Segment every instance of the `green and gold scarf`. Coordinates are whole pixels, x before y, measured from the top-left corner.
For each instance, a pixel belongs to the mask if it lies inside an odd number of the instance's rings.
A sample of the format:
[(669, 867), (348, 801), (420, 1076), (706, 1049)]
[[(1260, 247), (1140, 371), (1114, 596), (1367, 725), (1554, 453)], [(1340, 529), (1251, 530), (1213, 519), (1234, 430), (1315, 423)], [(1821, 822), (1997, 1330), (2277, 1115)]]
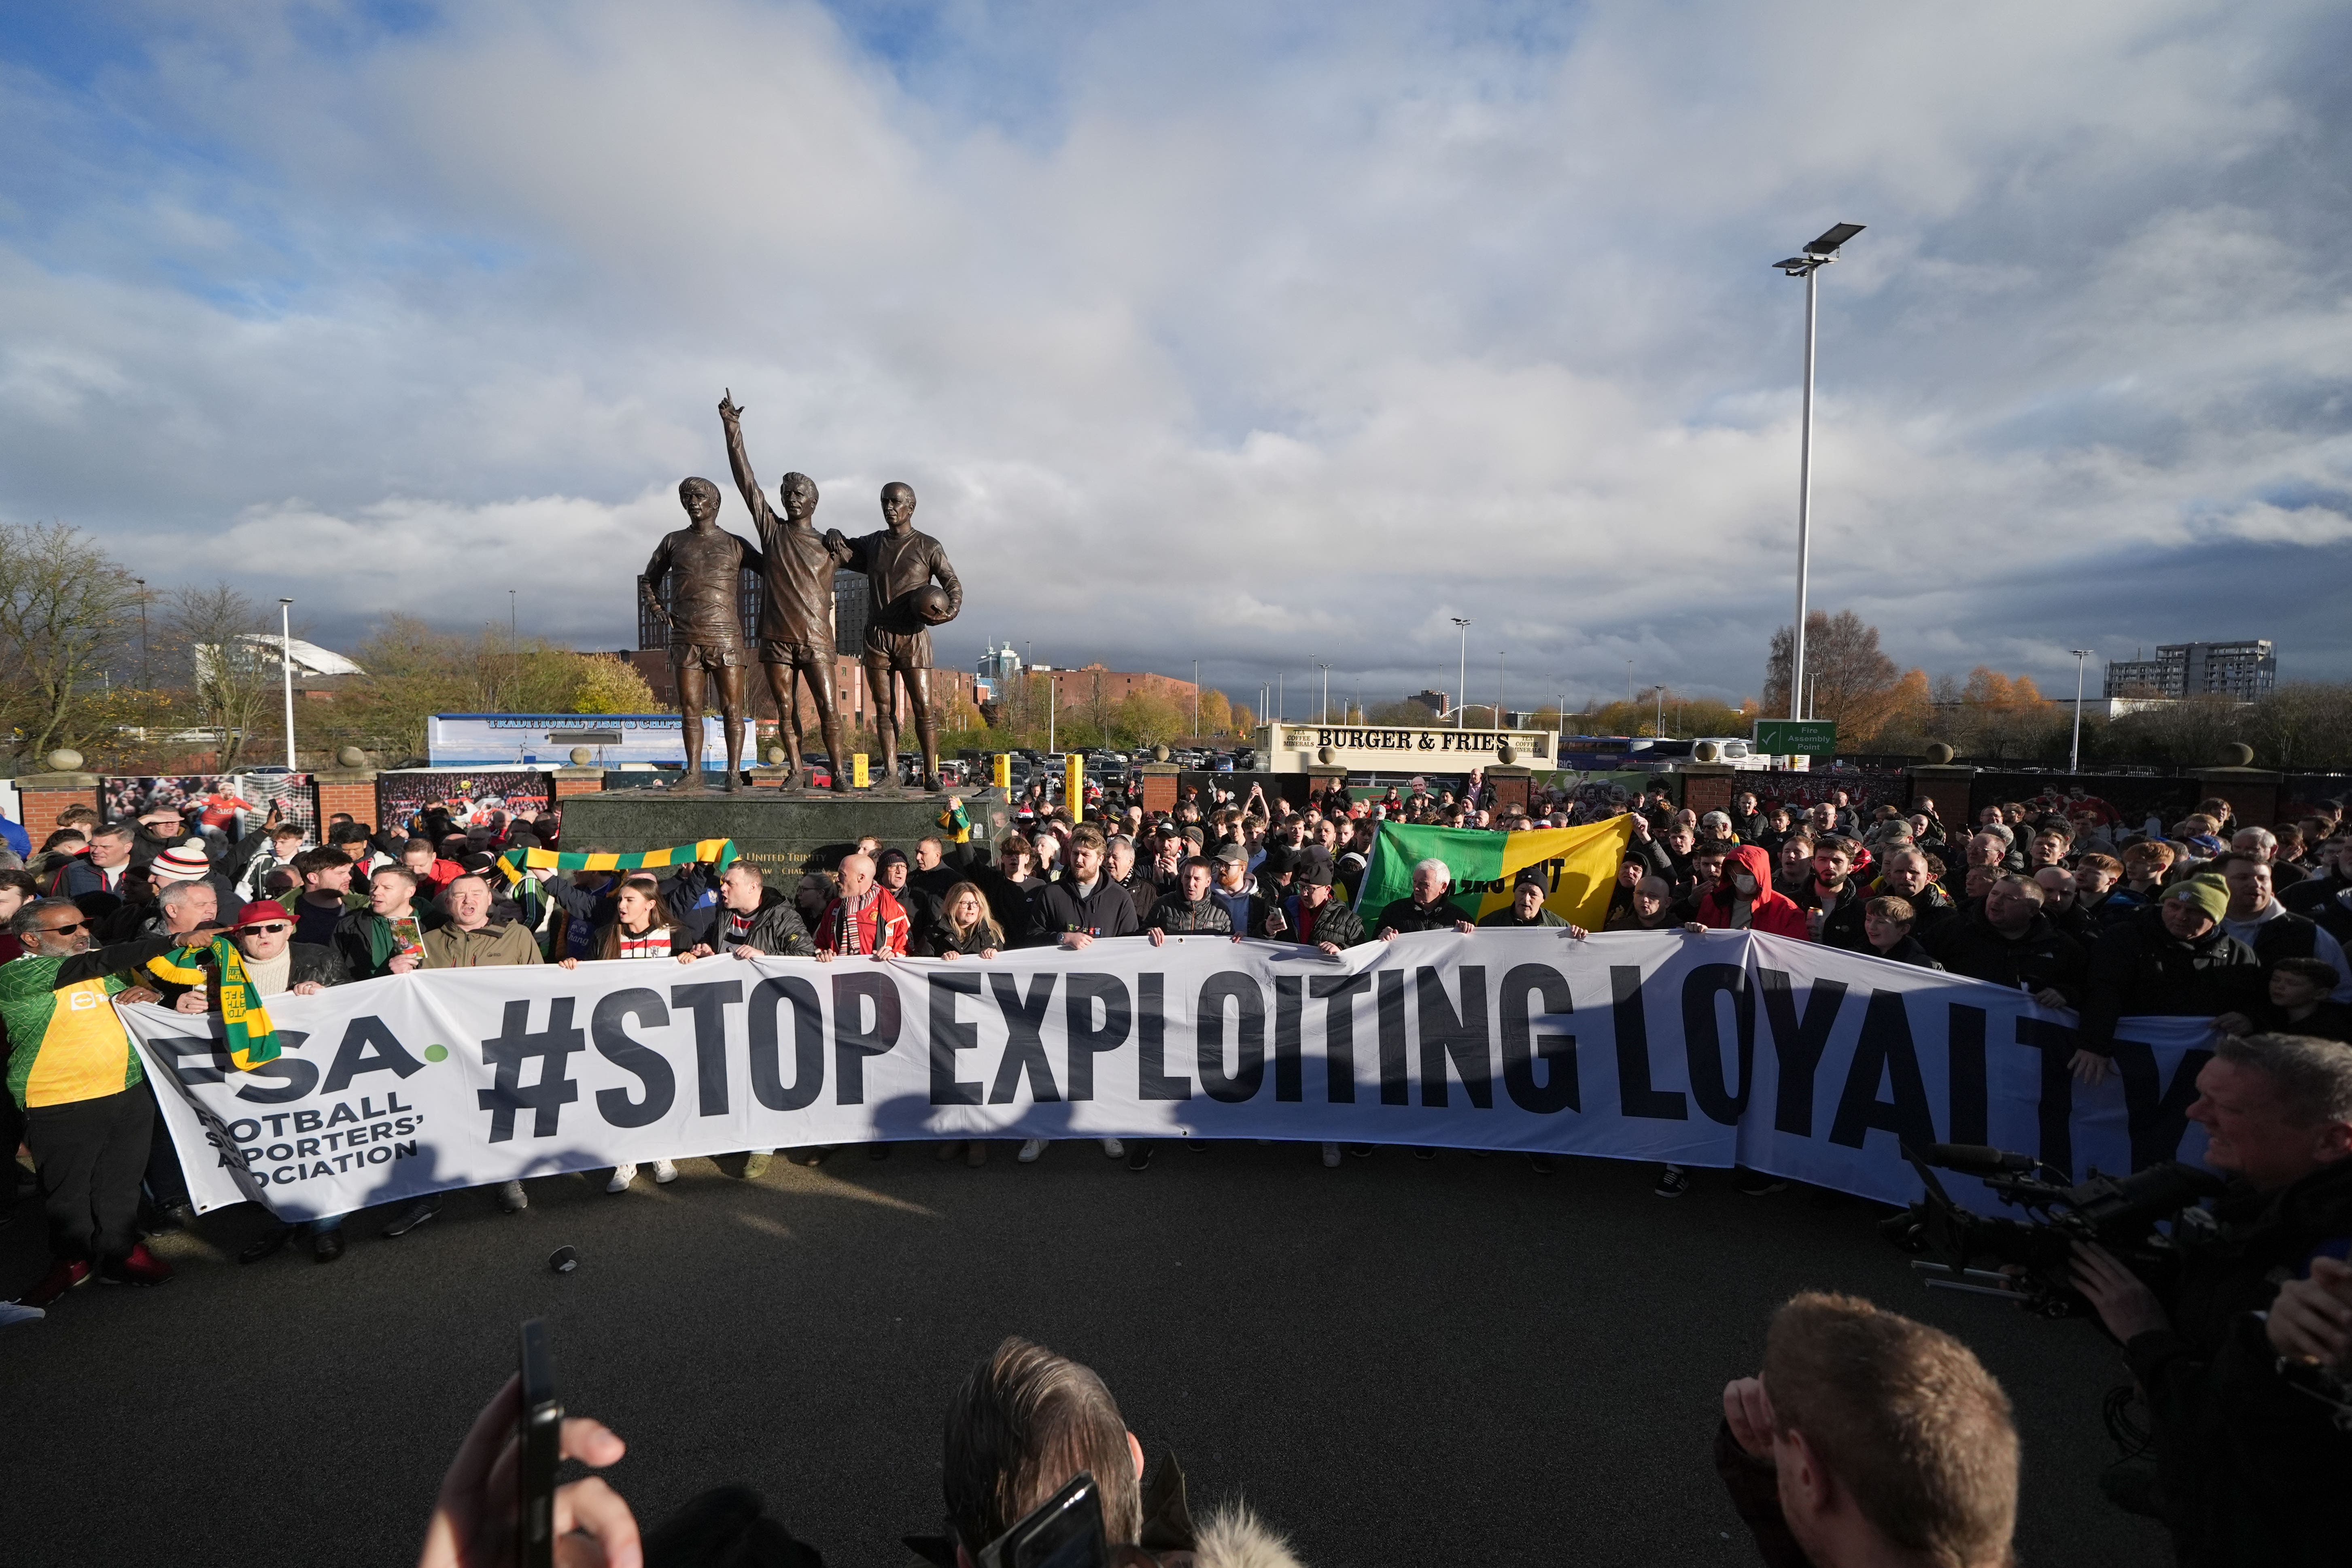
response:
[(259, 994), (246, 973), (240, 951), (226, 937), (215, 939), (208, 947), (215, 969), (212, 976), (194, 962), (206, 949), (183, 945), (148, 962), (149, 972), (170, 984), (190, 986), (212, 983), (214, 1009), (222, 1016), (228, 1055), (236, 1068), (243, 1071), (278, 1058), (281, 1047)]

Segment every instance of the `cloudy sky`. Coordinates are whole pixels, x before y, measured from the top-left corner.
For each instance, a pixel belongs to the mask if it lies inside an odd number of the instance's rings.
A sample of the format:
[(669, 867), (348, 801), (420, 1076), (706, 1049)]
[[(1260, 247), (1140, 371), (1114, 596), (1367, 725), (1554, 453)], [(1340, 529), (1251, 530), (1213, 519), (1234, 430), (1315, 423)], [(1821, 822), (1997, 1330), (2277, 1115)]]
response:
[(1766, 641), (1792, 603), (1803, 289), (1767, 265), (1839, 219), (1870, 225), (1824, 278), (1813, 604), (1875, 620), (1895, 657), (1940, 674), (1984, 662), (2070, 687), (2074, 646), (2118, 658), (2158, 641), (2271, 636), (2286, 676), (2352, 677), (2352, 630), (2336, 588), (2352, 556), (2352, 10), (2320, 3), (1706, 4), (803, 4), (752, 0), (112, 4), (10, 7), (0, 71), (0, 520), (77, 523), (160, 582), (232, 580), (263, 601), (290, 594), (321, 641), (349, 647), (387, 609), (460, 626), (496, 617), (593, 647), (633, 641), (632, 583), (692, 473), (727, 479), (714, 404), (731, 387), (764, 480), (798, 468), (822, 487), (821, 524), (870, 530), (884, 480), (908, 479), (968, 587), (943, 661), (1006, 637), (1049, 662), (1189, 671), (1246, 693), (1285, 673), (1294, 718), (1313, 659), (1374, 701), (1453, 678), (1463, 615), (1477, 699), (1507, 661), (1514, 706), (1654, 682), (1734, 698), (1759, 690)]

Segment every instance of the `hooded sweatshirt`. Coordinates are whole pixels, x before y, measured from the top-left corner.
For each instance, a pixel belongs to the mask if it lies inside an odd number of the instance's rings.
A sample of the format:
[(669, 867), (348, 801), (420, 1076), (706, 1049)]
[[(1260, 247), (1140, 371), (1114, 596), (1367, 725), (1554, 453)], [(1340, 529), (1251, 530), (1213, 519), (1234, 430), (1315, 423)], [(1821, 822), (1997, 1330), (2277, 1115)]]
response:
[(1736, 890), (1732, 882), (1742, 871), (1755, 881), (1755, 890), (1749, 897), (1746, 929), (1801, 940), (1811, 940), (1805, 914), (1793, 900), (1772, 888), (1770, 856), (1759, 847), (1749, 845), (1734, 849), (1725, 861), (1723, 876), (1698, 902), (1696, 911), (1696, 922), (1713, 929), (1732, 928)]

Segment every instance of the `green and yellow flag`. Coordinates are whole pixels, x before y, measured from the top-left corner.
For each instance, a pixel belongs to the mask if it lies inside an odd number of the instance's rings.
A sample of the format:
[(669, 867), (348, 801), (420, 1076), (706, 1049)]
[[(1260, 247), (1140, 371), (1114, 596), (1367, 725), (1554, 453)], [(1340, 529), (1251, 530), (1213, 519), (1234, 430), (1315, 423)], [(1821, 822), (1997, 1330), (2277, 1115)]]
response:
[(1445, 863), (1454, 877), (1449, 899), (1471, 921), (1510, 904), (1517, 872), (1533, 866), (1543, 869), (1549, 889), (1545, 906), (1571, 924), (1596, 931), (1605, 922), (1611, 893), (1632, 836), (1631, 818), (1622, 816), (1585, 826), (1507, 833), (1381, 823), (1356, 903), (1368, 923), (1391, 901), (1411, 896), (1413, 867), (1433, 858)]
[(583, 870), (622, 871), (712, 861), (722, 870), (739, 857), (731, 838), (698, 841), (694, 844), (634, 853), (587, 852), (569, 853), (536, 848), (511, 848), (496, 862), (511, 884), (520, 880), (527, 868), (553, 868), (565, 871)]
[(202, 946), (181, 946), (149, 961), (148, 971), (169, 983), (189, 986), (212, 984), (214, 1009), (223, 1017), (227, 1053), (237, 1070), (246, 1070), (278, 1057), (281, 1048), (268, 1012), (246, 972), (240, 952), (227, 937), (216, 938), (208, 948), (215, 967), (210, 976), (194, 960), (208, 950)]

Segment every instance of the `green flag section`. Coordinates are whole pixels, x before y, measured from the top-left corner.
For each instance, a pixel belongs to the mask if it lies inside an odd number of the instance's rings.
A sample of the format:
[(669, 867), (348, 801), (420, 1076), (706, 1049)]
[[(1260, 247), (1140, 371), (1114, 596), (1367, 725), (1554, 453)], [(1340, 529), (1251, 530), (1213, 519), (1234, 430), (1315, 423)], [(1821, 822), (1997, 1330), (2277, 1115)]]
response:
[(1471, 921), (1510, 904), (1516, 875), (1527, 867), (1541, 868), (1549, 889), (1545, 905), (1566, 921), (1588, 930), (1600, 930), (1605, 921), (1611, 892), (1632, 836), (1631, 816), (1620, 816), (1602, 822), (1577, 827), (1504, 833), (1381, 823), (1356, 902), (1368, 925), (1391, 900), (1412, 896), (1412, 868), (1427, 858), (1442, 860), (1453, 874), (1450, 900)]

